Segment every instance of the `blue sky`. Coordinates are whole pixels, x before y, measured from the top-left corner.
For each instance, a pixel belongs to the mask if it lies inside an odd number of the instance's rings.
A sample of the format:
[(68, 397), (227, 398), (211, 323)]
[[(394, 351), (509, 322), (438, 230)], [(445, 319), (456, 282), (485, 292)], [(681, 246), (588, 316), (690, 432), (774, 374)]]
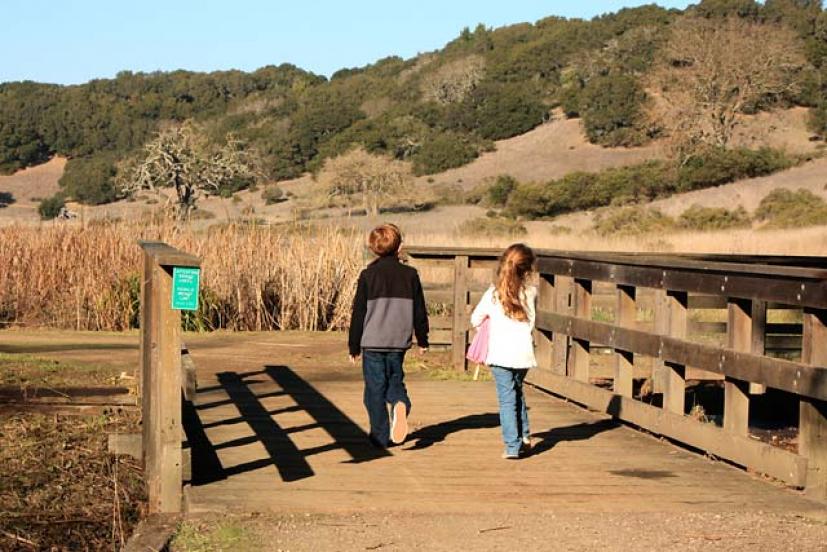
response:
[[(116, 0), (63, 0), (44, 3), (32, 0), (2, 0), (3, 26), (0, 38), (0, 81), (29, 80), (67, 84), (114, 76), (119, 70), (146, 71), (184, 69), (202, 71), (229, 69), (252, 70), (262, 66), (287, 62), (326, 76), (338, 69), (365, 65), (390, 54), (407, 58), (443, 46), (463, 29), (481, 23), (491, 27), (539, 19), (551, 15), (586, 18), (649, 2), (620, 1), (420, 0), (415, 2), (332, 0), (277, 1), (253, 0), (143, 0), (129, 3)], [(659, 5), (684, 8), (689, 2), (659, 1)]]

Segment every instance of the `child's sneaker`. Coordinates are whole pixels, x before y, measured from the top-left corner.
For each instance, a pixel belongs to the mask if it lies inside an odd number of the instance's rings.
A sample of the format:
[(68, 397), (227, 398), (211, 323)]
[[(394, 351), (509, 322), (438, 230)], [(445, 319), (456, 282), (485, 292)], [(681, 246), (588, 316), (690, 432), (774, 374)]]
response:
[(407, 408), (405, 404), (401, 402), (398, 402), (393, 405), (392, 411), (391, 432), (391, 441), (396, 444), (400, 444), (404, 442), (408, 434), (407, 413)]
[(510, 452), (507, 450), (503, 452), (502, 457), (503, 459), (507, 459), (511, 460), (520, 458), (520, 456), (519, 452)]
[(521, 453), (525, 455), (529, 455), (532, 450), (532, 443), (530, 437), (523, 437), (521, 445)]

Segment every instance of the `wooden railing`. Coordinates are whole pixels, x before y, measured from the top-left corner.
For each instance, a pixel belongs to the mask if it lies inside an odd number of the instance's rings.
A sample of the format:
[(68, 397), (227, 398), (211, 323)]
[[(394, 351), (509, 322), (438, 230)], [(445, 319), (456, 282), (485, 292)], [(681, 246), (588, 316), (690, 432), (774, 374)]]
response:
[(191, 373), (184, 362), (186, 349), (181, 346), (181, 311), (172, 309), (173, 271), (175, 267), (200, 267), (200, 260), (196, 257), (179, 251), (162, 242), (141, 241), (140, 245), (144, 251), (141, 285), (141, 366), (139, 382), (142, 416), (142, 452), (150, 513), (169, 513), (181, 511), (183, 466), (182, 451), (182, 392), (192, 393)]
[[(539, 288), (537, 320), (537, 369), (530, 372), (529, 381), (534, 385), (627, 422), (807, 490), (811, 495), (827, 499), (827, 259), (818, 257), (638, 254), (569, 252), (538, 250)], [(490, 278), (500, 250), (409, 247), (405, 249), (414, 264), (423, 269), (432, 264), (453, 268), (451, 281), (429, 282), (425, 279), (426, 296), (432, 304), (450, 304), (450, 340), (454, 368), (466, 370), (464, 357), (469, 335), (468, 317), (475, 298)], [(749, 433), (751, 397), (767, 388), (782, 390), (799, 402), (798, 453), (753, 439)], [(724, 392), (722, 427), (687, 416), (687, 380), (721, 379)], [(697, 322), (693, 325), (689, 310), (726, 308), (726, 322)], [(612, 370), (607, 374), (592, 373), (595, 350), (612, 352)], [(647, 403), (634, 396), (634, 389), (647, 379), (663, 406)], [(792, 310), (797, 320), (768, 324), (768, 311)], [(692, 339), (691, 332), (726, 329), (726, 340)], [(596, 297), (604, 304), (603, 321), (594, 316)], [(798, 358), (790, 361), (769, 353), (781, 351)], [(486, 271), (474, 279), (475, 269)], [(650, 321), (641, 314), (652, 312)]]

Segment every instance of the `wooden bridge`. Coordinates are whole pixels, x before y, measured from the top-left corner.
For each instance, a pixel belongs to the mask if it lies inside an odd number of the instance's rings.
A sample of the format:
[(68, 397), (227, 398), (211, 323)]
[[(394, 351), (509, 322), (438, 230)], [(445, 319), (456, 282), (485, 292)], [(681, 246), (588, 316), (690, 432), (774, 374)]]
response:
[[(406, 444), (384, 451), (368, 445), (360, 371), (346, 364), (343, 338), (335, 334), (315, 334), (312, 340), (289, 333), (240, 337), (243, 347), (221, 348), (220, 337), (198, 337), (181, 357), (179, 313), (168, 308), (172, 266), (197, 266), (199, 260), (158, 243), (145, 245), (144, 306), (142, 338), (144, 442), (143, 449), (152, 511), (394, 512), (715, 511), (789, 512), (822, 511), (827, 493), (827, 267), (821, 258), (641, 255), (540, 251), (538, 368), (532, 371), (528, 398), (535, 450), (529, 458), (515, 462), (502, 461), (496, 398), (491, 382), (462, 379), (435, 381), (414, 370), (407, 382), (414, 405), (411, 434)], [(434, 316), (436, 340), (452, 347), (444, 356), (460, 372), (464, 371), (468, 311), (490, 276), (499, 251), (408, 248), (413, 263), (436, 281), (426, 285), (429, 302), (444, 316)], [(789, 424), (798, 437), (785, 447), (772, 445), (772, 428)]]

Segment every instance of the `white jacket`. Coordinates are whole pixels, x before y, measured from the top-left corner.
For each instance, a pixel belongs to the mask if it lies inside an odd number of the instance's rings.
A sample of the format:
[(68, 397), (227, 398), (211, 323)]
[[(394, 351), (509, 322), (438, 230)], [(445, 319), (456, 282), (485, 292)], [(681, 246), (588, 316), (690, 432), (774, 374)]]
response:
[(533, 286), (526, 286), (523, 291), (522, 302), (528, 317), (528, 321), (519, 321), (508, 317), (496, 297), (495, 289), (492, 284), (485, 293), (471, 315), (471, 323), (474, 327), (478, 327), (486, 317), (490, 318), (488, 351), (486, 361), (486, 365), (510, 368), (524, 369), (536, 367), (532, 333), (535, 323), (535, 306), (537, 295), (537, 288)]

